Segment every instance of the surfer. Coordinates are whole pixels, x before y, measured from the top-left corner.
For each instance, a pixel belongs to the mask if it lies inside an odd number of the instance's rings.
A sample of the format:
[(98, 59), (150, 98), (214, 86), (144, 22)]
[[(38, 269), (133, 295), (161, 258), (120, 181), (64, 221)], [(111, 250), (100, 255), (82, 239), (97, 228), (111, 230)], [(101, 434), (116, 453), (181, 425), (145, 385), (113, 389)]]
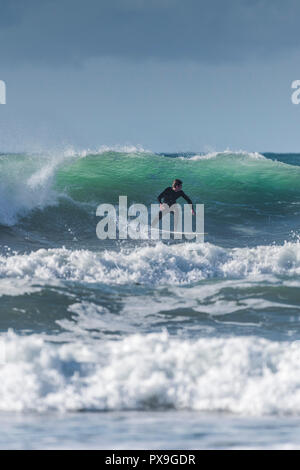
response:
[[(195, 215), (195, 213), (191, 199), (183, 192), (182, 187), (183, 184), (181, 180), (175, 179), (172, 184), (172, 187), (168, 187), (158, 196), (158, 200), (160, 205), (160, 210), (158, 216), (153, 220), (152, 226), (155, 226), (159, 220), (161, 220), (164, 215), (168, 213), (172, 210), (174, 213), (174, 227), (177, 227), (178, 215), (177, 207), (176, 206), (176, 202), (178, 198), (183, 197), (191, 206), (192, 215)], [(173, 204), (175, 206), (172, 208)]]

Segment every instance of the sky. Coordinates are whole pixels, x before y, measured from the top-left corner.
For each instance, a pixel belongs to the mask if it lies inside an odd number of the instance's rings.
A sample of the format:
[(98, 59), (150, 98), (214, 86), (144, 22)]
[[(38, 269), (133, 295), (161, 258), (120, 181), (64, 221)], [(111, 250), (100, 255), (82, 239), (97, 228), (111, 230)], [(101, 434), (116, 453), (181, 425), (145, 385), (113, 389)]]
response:
[(292, 103), (292, 81), (300, 79), (299, 59), (300, 41), (298, 21), (300, 10), (300, 0), (123, 0), (0, 0), (0, 79), (6, 83), (6, 105), (0, 104), (0, 151), (36, 151), (53, 148), (96, 149), (106, 146), (132, 145), (159, 152), (244, 150), (249, 151), (300, 152), (299, 128), (300, 122), (300, 106)]

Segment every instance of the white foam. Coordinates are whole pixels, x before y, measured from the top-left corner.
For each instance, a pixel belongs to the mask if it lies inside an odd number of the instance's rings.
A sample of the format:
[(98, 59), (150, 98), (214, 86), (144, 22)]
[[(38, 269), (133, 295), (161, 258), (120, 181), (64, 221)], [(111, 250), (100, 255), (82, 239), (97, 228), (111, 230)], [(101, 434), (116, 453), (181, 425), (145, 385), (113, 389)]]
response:
[(249, 159), (256, 160), (263, 160), (270, 161), (265, 157), (261, 154), (257, 152), (248, 152), (240, 150), (241, 151), (233, 151), (228, 149), (222, 152), (213, 151), (206, 154), (195, 155), (189, 159), (192, 160), (208, 160), (225, 157), (226, 156), (231, 156)]
[(58, 167), (64, 162), (65, 155), (51, 155), (29, 156), (23, 155), (17, 156), (6, 156), (1, 159), (1, 179), (0, 198), (1, 202), (0, 213), (0, 223), (9, 226), (14, 225), (20, 217), (25, 215), (29, 212), (36, 208), (42, 209), (47, 206), (57, 204), (58, 195), (53, 188), (53, 180)]
[(119, 145), (115, 145), (109, 146), (105, 145), (95, 148), (77, 149), (71, 146), (64, 149), (63, 154), (68, 157), (85, 157), (89, 155), (100, 155), (109, 152), (113, 152), (129, 154), (144, 153), (152, 153), (151, 151), (146, 149), (140, 145), (130, 145), (132, 144), (123, 145), (117, 144)]
[(0, 336), (0, 346), (4, 352), (3, 362), (0, 366), (0, 409), (5, 411), (92, 410), (154, 409), (158, 407), (168, 407), (206, 411), (225, 411), (247, 415), (283, 414), (300, 414), (300, 347), (299, 343), (275, 342), (253, 337), (217, 338), (203, 338), (196, 340), (184, 340), (171, 337), (166, 333), (142, 335), (131, 335), (119, 341), (95, 341), (88, 344), (76, 341), (70, 344), (52, 344), (37, 336), (19, 337), (11, 332)]
[[(73, 340), (75, 336), (81, 338), (85, 336), (87, 331), (89, 335), (93, 332), (93, 337), (101, 337), (103, 331), (107, 338), (109, 334), (113, 334), (115, 338), (117, 334), (131, 333), (135, 333), (137, 327), (143, 323), (144, 328), (150, 324), (142, 313), (131, 312), (124, 315), (124, 309), (121, 315), (117, 315), (112, 313), (107, 309), (91, 302), (83, 301), (69, 306), (68, 311), (73, 314), (71, 319), (67, 319), (57, 320), (56, 323), (64, 329), (63, 337)], [(72, 335), (69, 334), (71, 331)]]
[(25, 294), (29, 294), (38, 292), (42, 289), (41, 288), (28, 284), (28, 282), (24, 279), (15, 279), (12, 283), (10, 278), (4, 278), (0, 280), (0, 297), (5, 296), (20, 296)]
[(242, 279), (259, 280), (263, 277), (273, 277), (276, 282), (276, 276), (295, 276), (300, 274), (300, 243), (286, 243), (281, 246), (260, 246), (253, 248), (224, 249), (208, 243), (204, 244), (193, 244), (194, 250), (190, 250), (191, 244), (166, 245), (160, 242), (156, 244), (117, 251), (92, 252), (88, 250), (48, 249), (43, 249), (27, 254), (16, 254), (5, 256), (0, 256), (0, 277), (15, 279), (25, 279), (29, 282), (74, 281), (91, 283), (98, 282), (106, 284), (116, 284), (139, 283), (149, 285), (187, 285), (211, 278), (226, 279)]

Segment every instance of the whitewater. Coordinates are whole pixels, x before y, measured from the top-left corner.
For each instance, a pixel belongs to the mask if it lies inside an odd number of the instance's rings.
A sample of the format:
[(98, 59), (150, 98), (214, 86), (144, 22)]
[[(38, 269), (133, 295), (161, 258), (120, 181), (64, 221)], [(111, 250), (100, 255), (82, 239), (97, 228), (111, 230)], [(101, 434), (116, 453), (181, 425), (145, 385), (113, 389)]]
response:
[[(0, 419), (4, 425), (0, 433), (0, 448), (147, 448), (183, 449), (242, 448), (300, 448), (299, 418), (300, 412), (300, 232), (300, 154), (262, 154), (257, 152), (155, 153), (140, 147), (103, 147), (97, 150), (76, 151), (72, 149), (40, 153), (0, 154)], [(120, 196), (127, 196), (128, 204), (141, 203), (149, 207), (157, 202), (157, 196), (176, 178), (183, 180), (183, 189), (193, 201), (205, 207), (205, 243), (188, 240), (99, 240), (96, 235), (98, 204), (107, 203), (117, 206)]]

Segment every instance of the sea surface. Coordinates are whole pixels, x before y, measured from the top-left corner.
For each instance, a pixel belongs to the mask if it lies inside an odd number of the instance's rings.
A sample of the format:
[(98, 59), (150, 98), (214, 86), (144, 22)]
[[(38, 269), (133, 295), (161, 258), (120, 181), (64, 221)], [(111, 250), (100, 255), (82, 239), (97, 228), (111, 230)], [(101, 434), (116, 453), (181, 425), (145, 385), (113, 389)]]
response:
[[(97, 151), (65, 151), (0, 155), (0, 449), (240, 449), (300, 449), (300, 154), (266, 154), (242, 152), (160, 154), (137, 148), (102, 148)], [(99, 240), (95, 234), (99, 218), (95, 212), (100, 203), (108, 203), (117, 208), (120, 195), (127, 195), (129, 205), (140, 202), (149, 208), (158, 201), (156, 196), (176, 178), (183, 180), (183, 189), (195, 204), (205, 204), (205, 243), (192, 240)]]

